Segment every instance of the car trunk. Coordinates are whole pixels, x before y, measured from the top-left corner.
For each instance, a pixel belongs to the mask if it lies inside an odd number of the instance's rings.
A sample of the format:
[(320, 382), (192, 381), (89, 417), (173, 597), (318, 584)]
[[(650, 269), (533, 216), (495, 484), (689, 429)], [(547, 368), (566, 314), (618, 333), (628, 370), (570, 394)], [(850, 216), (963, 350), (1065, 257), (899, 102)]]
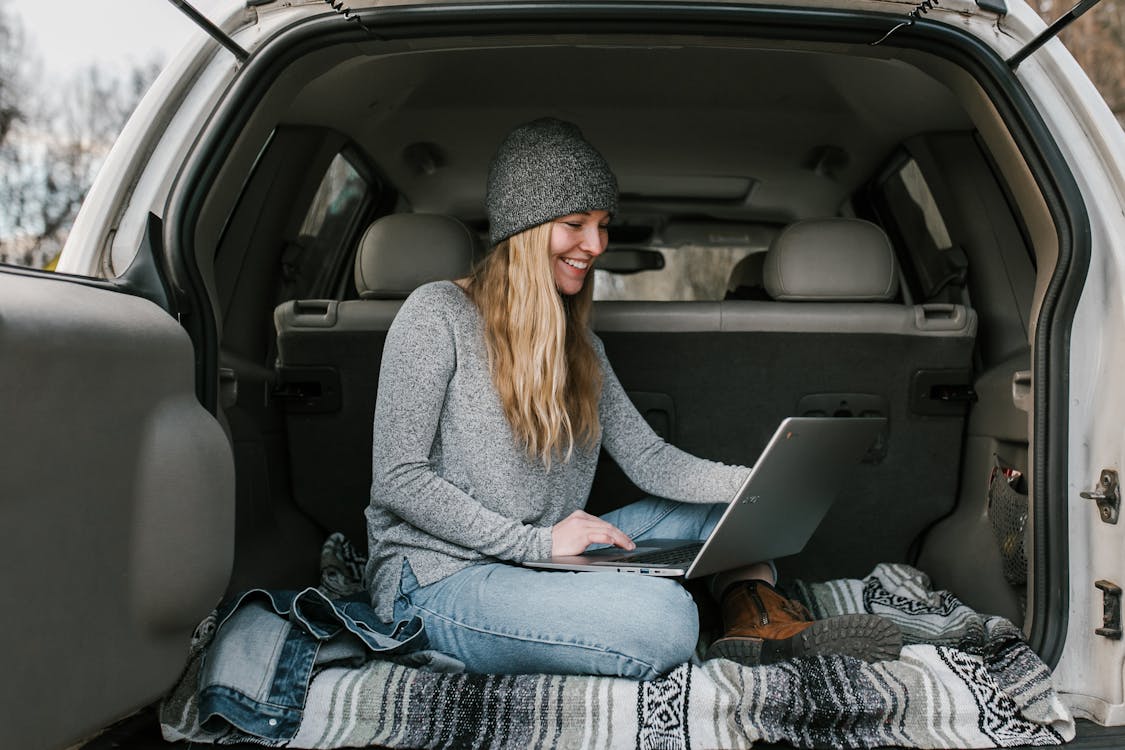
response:
[[(628, 247), (697, 249), (708, 244), (708, 221), (734, 234), (773, 233), (796, 220), (847, 212), (874, 219), (891, 235), (904, 270), (903, 293), (889, 305), (823, 305), (761, 301), (599, 302), (596, 324), (622, 382), (661, 432), (686, 451), (730, 462), (751, 463), (781, 417), (794, 414), (881, 413), (892, 420), (888, 440), (806, 550), (781, 566), (790, 575), (818, 579), (862, 575), (879, 561), (926, 562), (929, 574), (975, 605), (1024, 622), (1021, 595), (1004, 580), (996, 539), (985, 514), (994, 453), (1022, 476), (1031, 477), (1029, 398), (1013, 403), (1009, 385), (1030, 370), (1035, 288), (1051, 275), (1059, 235), (1028, 235), (1028, 226), (1056, 226), (1020, 152), (1020, 120), (1004, 121), (995, 108), (995, 87), (904, 36), (900, 47), (882, 48), (848, 43), (870, 38), (869, 29), (786, 28), (796, 41), (778, 42), (781, 30), (756, 23), (718, 33), (712, 20), (691, 28), (663, 27), (657, 12), (646, 31), (625, 32), (622, 18), (566, 26), (575, 37), (512, 35), (483, 16), (456, 17), (480, 33), (413, 38), (414, 27), (385, 24), (386, 42), (366, 40), (324, 20), (304, 32), (323, 49), (290, 66), (260, 64), (272, 81), (254, 108), (245, 108), (226, 163), (281, 138), (278, 124), (303, 130), (309, 155), (340, 139), (352, 144), (412, 211), (452, 214), (472, 227), (481, 227), (480, 183), (492, 145), (508, 125), (553, 109), (554, 93), (573, 75), (603, 81), (568, 100), (565, 108), (598, 141), (621, 174), (623, 205), (614, 225)], [(345, 248), (333, 300), (304, 298), (272, 323), (280, 288), (261, 283), (263, 269), (278, 269), (288, 237), (281, 218), (296, 206), (277, 186), (296, 179), (279, 170), (255, 198), (220, 195), (245, 179), (246, 167), (211, 189), (198, 224), (232, 213), (226, 236), (210, 236), (198, 262), (225, 290), (223, 357), (239, 380), (238, 401), (225, 409), (243, 471), (239, 555), (231, 587), (283, 577), (278, 550), (305, 576), (316, 566), (316, 539), (340, 530), (361, 543), (369, 473), (370, 422), (385, 323), (353, 322), (352, 311), (362, 308), (347, 274), (354, 246)], [(922, 176), (946, 224), (946, 246), (933, 249), (919, 202), (892, 186), (908, 164)], [(606, 462), (592, 491), (592, 508), (607, 511), (638, 493)], [(237, 232), (240, 213), (260, 217), (279, 221), (267, 240)], [(743, 185), (703, 178), (721, 168)], [(943, 269), (955, 275), (953, 283), (933, 288)], [(359, 41), (357, 47), (333, 45), (334, 35)], [(973, 525), (973, 534), (952, 533), (959, 522)], [(305, 540), (294, 546), (284, 533), (287, 528)], [(755, 248), (722, 240), (745, 255)], [(270, 383), (275, 364), (282, 388)]]
[[(363, 547), (370, 475), (371, 427), (382, 342), (395, 306), (378, 313), (355, 293), (350, 271), (359, 234), (368, 221), (391, 211), (443, 212), (481, 230), (480, 190), (491, 149), (509, 126), (546, 113), (578, 120), (618, 171), (624, 195), (610, 240), (621, 249), (699, 251), (719, 244), (744, 257), (763, 249), (745, 237), (770, 237), (795, 221), (843, 214), (872, 219), (889, 234), (903, 268), (903, 292), (887, 303), (819, 303), (745, 299), (599, 300), (594, 325), (621, 380), (642, 413), (668, 441), (698, 456), (750, 465), (781, 418), (792, 415), (879, 415), (889, 418), (888, 437), (859, 469), (804, 552), (777, 562), (787, 579), (860, 578), (881, 562), (909, 562), (979, 611), (1001, 614), (1020, 626), (1049, 665), (1061, 649), (1059, 581), (1066, 573), (1045, 500), (1058, 486), (1057, 450), (1066, 426), (1044, 418), (1066, 389), (1051, 373), (1062, 367), (1066, 310), (1045, 290), (1064, 285), (1080, 212), (1066, 171), (1021, 92), (967, 39), (937, 26), (904, 29), (879, 47), (870, 45), (887, 31), (887, 17), (799, 15), (782, 9), (571, 9), (559, 6), (547, 13), (534, 8), (450, 10), (426, 19), (417, 10), (386, 10), (361, 25), (330, 14), (291, 29), (253, 56), (194, 155), (166, 216), (172, 251), (188, 259), (218, 321), (199, 360), (203, 401), (221, 414), (233, 447), (237, 481), (236, 553), (229, 589), (315, 585), (322, 542), (336, 531)], [(372, 189), (336, 247), (318, 248), (316, 283), (295, 282), (292, 269), (310, 258), (302, 222), (320, 176), (337, 154), (347, 154)], [(609, 511), (640, 494), (605, 456), (591, 492), (590, 510)], [(1027, 512), (1041, 528), (1034, 544), (1024, 545)]]

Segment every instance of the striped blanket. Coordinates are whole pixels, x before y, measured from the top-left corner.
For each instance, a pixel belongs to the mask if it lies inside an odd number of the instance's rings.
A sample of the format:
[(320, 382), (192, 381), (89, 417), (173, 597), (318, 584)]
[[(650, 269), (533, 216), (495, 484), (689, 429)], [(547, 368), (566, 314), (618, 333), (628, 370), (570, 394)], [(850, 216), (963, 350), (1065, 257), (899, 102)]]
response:
[[(381, 747), (394, 748), (747, 748), (760, 741), (789, 743), (797, 747), (868, 747), (965, 748), (1060, 744), (1074, 737), (1075, 723), (1053, 689), (1049, 670), (1023, 642), (1019, 630), (1003, 619), (978, 615), (947, 592), (931, 590), (924, 574), (905, 565), (880, 565), (866, 579), (797, 585), (798, 595), (818, 616), (869, 611), (892, 619), (902, 628), (906, 645), (898, 661), (870, 664), (839, 656), (806, 657), (777, 665), (749, 668), (722, 659), (685, 664), (652, 682), (580, 676), (447, 674), (378, 660), (354, 667), (332, 666), (317, 672), (310, 685), (299, 731), (287, 746), (300, 748)], [(193, 659), (180, 683), (162, 704), (161, 721), (165, 739), (224, 744), (257, 741), (232, 727), (199, 726), (194, 688), (208, 640), (205, 627), (193, 645)], [(325, 567), (329, 589), (340, 591), (340, 567)]]

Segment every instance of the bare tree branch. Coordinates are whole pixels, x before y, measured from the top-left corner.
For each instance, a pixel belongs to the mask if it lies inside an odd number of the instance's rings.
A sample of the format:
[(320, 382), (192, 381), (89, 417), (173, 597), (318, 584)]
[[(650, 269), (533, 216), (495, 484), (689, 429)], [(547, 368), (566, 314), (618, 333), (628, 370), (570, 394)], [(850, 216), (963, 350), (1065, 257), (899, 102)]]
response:
[(132, 68), (123, 75), (100, 66), (87, 66), (61, 85), (50, 87), (51, 97), (28, 95), (44, 88), (30, 86), (27, 43), (18, 19), (8, 12), (0, 0), (0, 261), (42, 267), (57, 255), (102, 162), (131, 112), (161, 68), (156, 62)]

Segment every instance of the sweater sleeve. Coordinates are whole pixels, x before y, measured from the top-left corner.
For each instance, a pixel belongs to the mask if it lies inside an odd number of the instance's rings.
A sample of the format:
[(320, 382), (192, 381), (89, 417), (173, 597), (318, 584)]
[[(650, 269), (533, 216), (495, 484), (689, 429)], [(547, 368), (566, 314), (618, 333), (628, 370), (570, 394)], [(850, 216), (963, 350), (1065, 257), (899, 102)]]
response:
[(552, 528), (527, 525), (492, 510), (436, 473), (429, 458), (439, 427), (447, 387), (456, 369), (455, 332), (451, 317), (454, 311), (440, 297), (447, 291), (424, 286), (406, 301), (389, 330), (383, 354), (374, 419), (372, 504), (383, 508), (428, 535), (489, 556), (516, 561), (550, 556)]
[(593, 342), (603, 366), (603, 386), (599, 409), (603, 432), (603, 445), (629, 478), (642, 490), (652, 495), (689, 503), (718, 503), (730, 501), (750, 471), (748, 467), (725, 464), (696, 457), (670, 445), (657, 435), (632, 403), (612, 369), (599, 339), (594, 335)]

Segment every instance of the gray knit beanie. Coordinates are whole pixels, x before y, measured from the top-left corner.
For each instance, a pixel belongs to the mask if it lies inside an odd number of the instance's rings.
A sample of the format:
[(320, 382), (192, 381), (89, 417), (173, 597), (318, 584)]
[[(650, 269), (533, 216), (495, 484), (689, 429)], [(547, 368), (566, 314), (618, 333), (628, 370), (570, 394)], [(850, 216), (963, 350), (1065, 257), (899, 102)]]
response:
[(517, 233), (559, 217), (582, 211), (603, 210), (613, 213), (617, 210), (617, 181), (604, 157), (586, 140), (576, 125), (553, 118), (542, 118), (517, 127), (504, 140), (493, 159), (487, 180), (486, 209), (490, 224), (489, 246), (493, 246)]

